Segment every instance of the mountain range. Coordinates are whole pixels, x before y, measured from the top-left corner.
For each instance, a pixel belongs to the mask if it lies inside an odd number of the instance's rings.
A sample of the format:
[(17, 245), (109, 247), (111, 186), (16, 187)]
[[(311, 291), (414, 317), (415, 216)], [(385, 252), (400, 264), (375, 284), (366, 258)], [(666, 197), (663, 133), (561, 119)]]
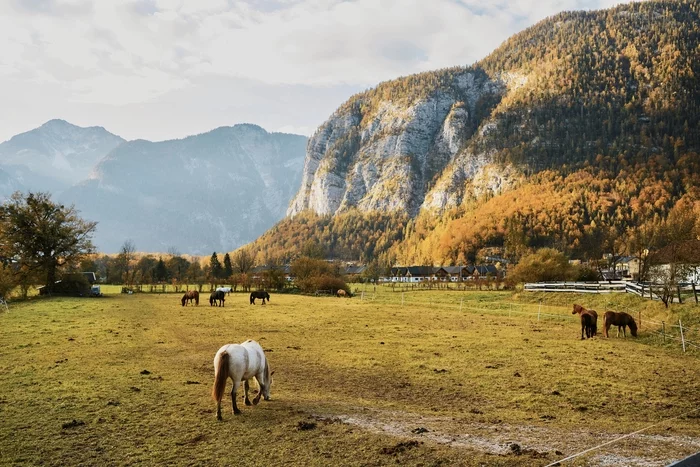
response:
[(311, 244), (322, 247), (328, 257), (394, 264), (462, 264), (488, 249), (512, 259), (537, 247), (552, 246), (576, 258), (600, 257), (602, 246), (636, 238), (646, 224), (665, 218), (673, 209), (693, 209), (700, 216), (700, 0), (664, 0), (628, 3), (608, 10), (560, 13), (509, 38), (491, 54), (475, 64), (421, 73), (388, 81), (348, 99), (309, 138), (272, 133), (251, 125), (238, 125), (179, 140), (162, 142), (124, 141), (100, 128), (81, 129), (57, 120), (0, 144), (0, 196), (20, 187), (54, 187), (61, 202), (73, 202), (87, 219), (100, 221), (95, 243), (104, 251), (116, 251), (125, 239), (133, 239), (139, 250), (160, 251), (173, 247), (183, 252), (201, 254), (232, 249), (246, 243), (256, 256), (287, 261)]
[(300, 181), (307, 138), (303, 136), (268, 132), (258, 126), (246, 124), (218, 128), (206, 133), (177, 140), (159, 142), (127, 141), (99, 127), (82, 128), (61, 120), (52, 120), (34, 130), (16, 136), (0, 145), (0, 196), (5, 197), (17, 190), (47, 191), (63, 204), (74, 204), (83, 218), (99, 222), (93, 243), (103, 252), (116, 252), (126, 240), (132, 240), (139, 251), (161, 252), (175, 250), (185, 253), (207, 255), (215, 251), (229, 251), (254, 239), (283, 217), (288, 204)]

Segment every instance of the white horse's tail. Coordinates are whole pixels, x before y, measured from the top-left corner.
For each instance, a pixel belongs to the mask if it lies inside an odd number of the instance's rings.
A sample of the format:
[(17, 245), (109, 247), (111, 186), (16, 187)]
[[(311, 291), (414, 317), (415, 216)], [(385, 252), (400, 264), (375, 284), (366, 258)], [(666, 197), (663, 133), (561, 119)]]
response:
[(229, 361), (230, 357), (228, 353), (225, 351), (220, 354), (218, 364), (215, 370), (215, 378), (212, 393), (212, 397), (216, 402), (220, 402), (222, 399), (228, 376), (229, 378)]

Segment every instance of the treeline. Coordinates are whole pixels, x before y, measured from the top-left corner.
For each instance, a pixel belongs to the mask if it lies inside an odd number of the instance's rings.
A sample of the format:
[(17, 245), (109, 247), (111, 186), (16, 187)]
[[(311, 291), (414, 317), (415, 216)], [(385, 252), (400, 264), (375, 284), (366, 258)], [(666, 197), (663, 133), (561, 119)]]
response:
[[(216, 251), (208, 258), (191, 257), (172, 251), (166, 255), (140, 254), (136, 253), (136, 246), (128, 239), (117, 255), (91, 255), (84, 258), (79, 265), (81, 271), (94, 272), (101, 283), (120, 284), (130, 287), (151, 284), (166, 284), (180, 285), (185, 284), (204, 285), (227, 284), (247, 290), (257, 285), (251, 273), (255, 262), (247, 250), (240, 250), (232, 254), (226, 253), (220, 258)], [(273, 281), (277, 286), (279, 281)]]
[[(348, 260), (377, 261), (381, 264), (435, 264), (446, 265), (474, 263), (482, 250), (492, 248), (513, 262), (540, 248), (553, 247), (573, 259), (595, 260), (614, 247), (605, 246), (614, 240), (631, 245), (640, 232), (665, 220), (674, 208), (687, 210), (700, 217), (700, 158), (695, 152), (682, 155), (674, 165), (660, 157), (651, 159), (647, 163), (631, 165), (623, 159), (617, 162), (617, 171), (608, 169), (611, 164), (610, 158), (601, 156), (594, 164), (575, 171), (544, 171), (529, 177), (518, 187), (500, 195), (475, 201), (447, 213), (423, 212), (413, 220), (401, 213), (363, 213), (353, 210), (332, 216), (320, 216), (305, 212), (291, 219), (285, 219), (252, 244), (251, 248), (267, 255), (288, 260), (314, 246), (320, 250), (323, 257)], [(617, 250), (633, 254), (632, 246), (623, 249), (621, 245)], [(648, 243), (644, 248), (662, 247)]]
[(700, 68), (698, 53), (700, 30), (700, 1), (689, 0), (638, 2), (600, 11), (562, 13), (513, 36), (479, 64), (491, 75), (507, 72), (527, 77), (522, 86), (508, 93), (495, 109), (492, 118), (498, 125), (486, 135), (471, 142), (473, 151), (496, 151), (499, 160), (516, 163), (533, 171), (593, 161), (597, 156), (624, 157), (628, 163), (642, 162), (661, 153), (673, 163), (682, 153), (700, 145), (700, 88), (697, 84)]
[(361, 261), (365, 264), (378, 259), (387, 260), (384, 256), (390, 248), (405, 237), (405, 227), (409, 217), (402, 213), (383, 213), (379, 212), (363, 213), (354, 209), (333, 216), (327, 215), (321, 216), (311, 212), (304, 212), (292, 218), (285, 218), (246, 248), (255, 258), (256, 264), (282, 263), (289, 264), (297, 257), (303, 256), (318, 258)]

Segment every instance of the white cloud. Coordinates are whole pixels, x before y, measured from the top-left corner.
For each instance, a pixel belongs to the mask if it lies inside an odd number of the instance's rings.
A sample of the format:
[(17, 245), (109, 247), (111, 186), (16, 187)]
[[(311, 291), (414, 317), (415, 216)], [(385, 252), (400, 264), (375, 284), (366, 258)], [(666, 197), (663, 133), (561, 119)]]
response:
[[(621, 3), (615, 0), (419, 0), (255, 0), (243, 1), (219, 0), (0, 0), (0, 43), (4, 44), (0, 60), (0, 86), (6, 87), (22, 81), (61, 90), (56, 99), (68, 107), (76, 105), (122, 106), (141, 103), (148, 104), (199, 85), (211, 77), (228, 77), (233, 84), (243, 81), (266, 83), (266, 89), (295, 85), (361, 89), (394, 77), (442, 67), (469, 64), (485, 56), (509, 36), (543, 18), (563, 10), (601, 8)], [(265, 96), (251, 96), (251, 106), (264, 102), (275, 110), (275, 103), (266, 101)], [(310, 125), (302, 119), (277, 125), (304, 128)], [(202, 99), (220, 99), (216, 95), (203, 93)]]

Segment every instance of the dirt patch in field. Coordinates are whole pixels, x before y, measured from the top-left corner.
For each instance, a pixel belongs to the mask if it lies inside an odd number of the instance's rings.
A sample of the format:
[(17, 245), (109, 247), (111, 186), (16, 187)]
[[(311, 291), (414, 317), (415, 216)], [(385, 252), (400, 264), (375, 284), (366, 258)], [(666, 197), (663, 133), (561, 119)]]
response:
[[(373, 410), (363, 408), (352, 414), (327, 416), (315, 415), (318, 420), (332, 419), (373, 432), (408, 439), (412, 442), (422, 441), (446, 445), (456, 448), (466, 448), (493, 455), (529, 457), (547, 459), (552, 462), (622, 436), (625, 433), (594, 433), (586, 430), (566, 431), (558, 428), (524, 425), (516, 425), (463, 422), (455, 418), (423, 416), (406, 412)], [(588, 465), (604, 466), (621, 465), (644, 467), (663, 466), (700, 450), (700, 438), (685, 436), (638, 434), (587, 454), (585, 458)]]

